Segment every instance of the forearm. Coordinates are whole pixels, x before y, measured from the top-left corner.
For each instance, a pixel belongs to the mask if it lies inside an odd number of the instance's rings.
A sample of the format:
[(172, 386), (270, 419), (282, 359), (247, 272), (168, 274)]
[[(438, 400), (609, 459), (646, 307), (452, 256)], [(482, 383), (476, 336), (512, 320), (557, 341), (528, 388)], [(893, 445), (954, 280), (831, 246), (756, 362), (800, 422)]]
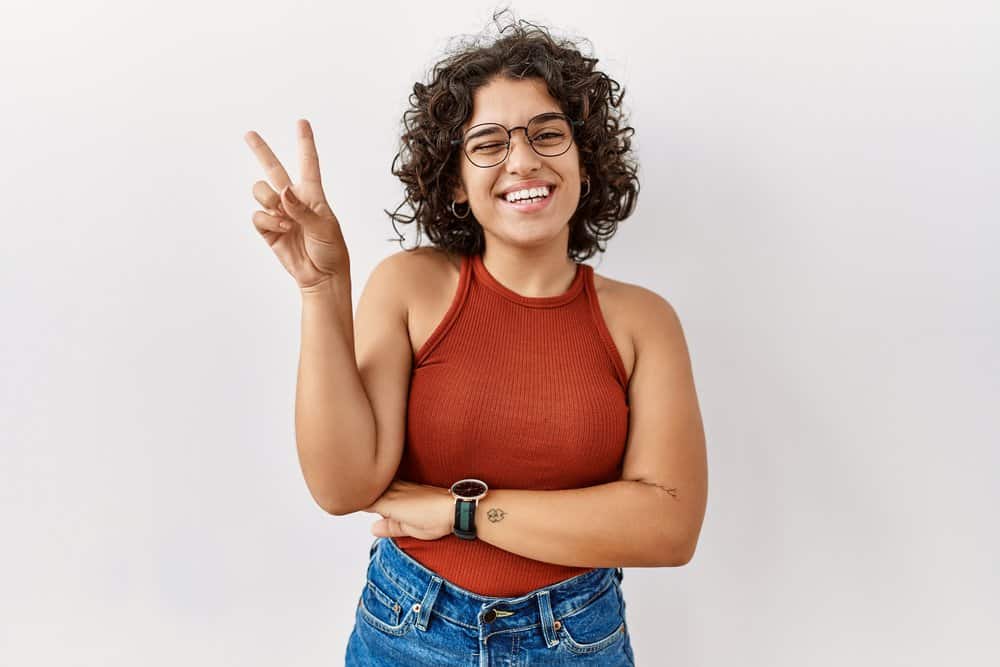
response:
[(671, 523), (671, 505), (678, 501), (661, 488), (639, 482), (621, 480), (586, 488), (538, 491), (530, 490), (492, 489), (478, 504), (475, 521), (478, 538), (503, 549), (532, 559), (563, 565), (587, 567), (653, 567), (682, 565), (688, 560), (692, 547), (680, 537), (679, 525)]
[(302, 293), (302, 336), (295, 402), (295, 433), (300, 466), (311, 494), (318, 504), (329, 512), (338, 513), (367, 493), (374, 464), (375, 426), (372, 408), (362, 383), (355, 356), (350, 281), (344, 280), (320, 290)]

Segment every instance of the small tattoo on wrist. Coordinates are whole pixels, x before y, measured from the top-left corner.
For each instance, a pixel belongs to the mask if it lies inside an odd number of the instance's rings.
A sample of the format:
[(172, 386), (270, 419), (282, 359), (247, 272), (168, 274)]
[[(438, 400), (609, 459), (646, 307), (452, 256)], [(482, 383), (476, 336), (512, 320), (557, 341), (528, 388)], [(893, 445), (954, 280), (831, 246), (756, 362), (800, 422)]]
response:
[(505, 513), (502, 509), (498, 508), (490, 508), (487, 514), (487, 518), (493, 523), (496, 523), (500, 521), (505, 517)]

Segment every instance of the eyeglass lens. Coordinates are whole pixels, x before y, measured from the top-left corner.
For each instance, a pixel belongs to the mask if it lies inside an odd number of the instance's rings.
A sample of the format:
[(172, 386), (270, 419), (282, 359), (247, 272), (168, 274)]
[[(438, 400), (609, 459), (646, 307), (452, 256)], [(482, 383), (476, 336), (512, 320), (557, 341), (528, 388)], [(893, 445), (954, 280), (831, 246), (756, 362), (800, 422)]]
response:
[[(507, 129), (500, 124), (482, 124), (470, 129), (464, 141), (464, 151), (471, 161), (478, 166), (486, 167), (498, 164), (505, 159), (509, 148)], [(548, 157), (557, 156), (567, 151), (572, 141), (571, 127), (566, 118), (560, 115), (541, 115), (531, 119), (528, 124), (526, 131), (531, 147), (540, 155)]]

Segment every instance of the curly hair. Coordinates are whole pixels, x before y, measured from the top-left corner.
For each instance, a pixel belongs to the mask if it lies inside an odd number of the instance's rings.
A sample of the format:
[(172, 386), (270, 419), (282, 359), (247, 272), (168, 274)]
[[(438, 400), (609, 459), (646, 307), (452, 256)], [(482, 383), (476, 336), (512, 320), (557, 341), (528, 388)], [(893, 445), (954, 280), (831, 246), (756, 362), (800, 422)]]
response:
[[(590, 187), (570, 220), (568, 255), (574, 261), (583, 261), (606, 249), (606, 241), (616, 233), (618, 224), (632, 213), (639, 190), (637, 163), (630, 152), (632, 127), (622, 125), (620, 84), (595, 68), (598, 59), (584, 56), (572, 41), (553, 39), (546, 29), (523, 20), (502, 27), (497, 20), (506, 10), (492, 15), (502, 34), (490, 43), (481, 44), (482, 35), (461, 43), (432, 68), (431, 83), (415, 82), (402, 123), (404, 131), (391, 170), (405, 185), (406, 199), (389, 215), (400, 242), (404, 239), (394, 223), (417, 223), (417, 245), (423, 229), (433, 244), (450, 252), (468, 256), (482, 252), (486, 244), (482, 228), (471, 214), (457, 219), (451, 207), (451, 195), (460, 182), (462, 150), (451, 141), (461, 135), (461, 126), (471, 117), (475, 91), (499, 76), (515, 80), (533, 78), (545, 81), (548, 93), (571, 118), (582, 120), (574, 135), (583, 167), (590, 178)], [(414, 212), (408, 216), (398, 212), (407, 204)]]

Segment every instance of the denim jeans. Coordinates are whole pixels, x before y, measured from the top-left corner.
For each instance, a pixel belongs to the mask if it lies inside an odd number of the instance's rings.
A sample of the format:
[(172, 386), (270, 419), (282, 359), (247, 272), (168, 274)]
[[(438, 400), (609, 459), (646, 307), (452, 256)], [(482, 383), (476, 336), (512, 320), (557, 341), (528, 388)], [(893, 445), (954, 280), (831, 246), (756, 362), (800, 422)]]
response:
[(530, 667), (546, 665), (633, 666), (635, 662), (625, 619), (625, 601), (619, 584), (624, 577), (621, 568), (599, 568), (513, 598), (482, 596), (453, 584), (400, 550), (390, 538), (379, 537), (372, 543), (366, 581), (357, 604), (355, 624), (346, 649), (346, 666), (492, 667), (505, 666)]

